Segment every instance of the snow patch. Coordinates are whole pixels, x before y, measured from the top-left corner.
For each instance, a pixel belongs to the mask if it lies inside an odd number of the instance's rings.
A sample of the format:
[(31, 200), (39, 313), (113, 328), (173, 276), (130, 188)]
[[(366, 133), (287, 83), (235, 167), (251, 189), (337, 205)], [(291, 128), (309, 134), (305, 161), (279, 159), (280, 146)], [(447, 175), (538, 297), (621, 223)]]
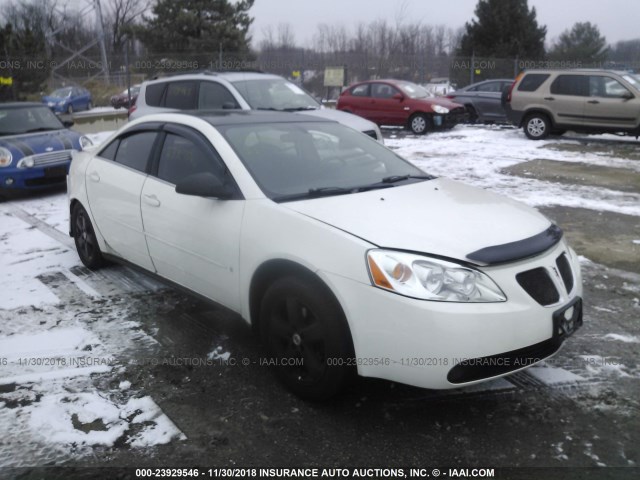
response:
[(628, 335), (624, 335), (618, 334), (611, 333), (604, 335), (602, 338), (610, 340), (618, 341), (626, 343), (640, 343), (640, 338), (635, 336)]

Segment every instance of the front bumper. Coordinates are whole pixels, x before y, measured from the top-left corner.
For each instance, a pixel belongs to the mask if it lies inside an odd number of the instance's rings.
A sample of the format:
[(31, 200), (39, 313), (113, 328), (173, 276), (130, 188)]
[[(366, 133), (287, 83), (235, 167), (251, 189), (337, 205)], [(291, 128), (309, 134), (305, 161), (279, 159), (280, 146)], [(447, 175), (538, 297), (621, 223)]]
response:
[(457, 125), (468, 121), (468, 114), (464, 108), (457, 108), (444, 115), (438, 114), (434, 114), (432, 118), (434, 128), (439, 129), (441, 128), (448, 129), (452, 128)]
[[(477, 383), (528, 367), (554, 354), (567, 336), (557, 334), (555, 314), (574, 302), (581, 304), (582, 287), (579, 265), (575, 254), (569, 253), (571, 267), (574, 277), (574, 286), (570, 293), (563, 291), (558, 302), (548, 306), (539, 305), (514, 279), (517, 273), (541, 266), (551, 269), (557, 257), (570, 250), (562, 240), (558, 245), (536, 257), (506, 265), (482, 268), (484, 272), (491, 276), (507, 295), (507, 301), (499, 303), (458, 303), (425, 301), (408, 298), (339, 276), (324, 274), (344, 308), (351, 329), (356, 356), (354, 361), (360, 375), (386, 379), (425, 388), (448, 389)], [(507, 369), (495, 369), (495, 362), (469, 373), (466, 367), (471, 361), (495, 356), (510, 357), (513, 365)], [(523, 365), (513, 364), (515, 357), (534, 359)], [(580, 315), (582, 309), (575, 308), (571, 312)], [(553, 279), (560, 285), (561, 279)]]
[(37, 189), (60, 185), (64, 184), (69, 170), (70, 161), (64, 164), (45, 167), (37, 167), (21, 169), (0, 169), (0, 189)]

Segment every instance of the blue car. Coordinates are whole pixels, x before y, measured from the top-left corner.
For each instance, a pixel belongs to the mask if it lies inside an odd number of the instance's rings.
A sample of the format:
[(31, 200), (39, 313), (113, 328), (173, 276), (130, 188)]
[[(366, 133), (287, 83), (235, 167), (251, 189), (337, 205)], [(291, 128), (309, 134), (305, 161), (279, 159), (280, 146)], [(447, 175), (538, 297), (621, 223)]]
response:
[(36, 189), (64, 183), (71, 161), (72, 150), (79, 151), (93, 144), (88, 138), (68, 129), (71, 123), (63, 123), (48, 107), (37, 103), (20, 102), (0, 104), (0, 192), (5, 189)]
[(65, 87), (56, 90), (49, 95), (42, 97), (42, 102), (55, 112), (58, 113), (66, 113), (71, 114), (76, 111), (89, 110), (93, 107), (91, 93), (86, 89), (79, 87)]

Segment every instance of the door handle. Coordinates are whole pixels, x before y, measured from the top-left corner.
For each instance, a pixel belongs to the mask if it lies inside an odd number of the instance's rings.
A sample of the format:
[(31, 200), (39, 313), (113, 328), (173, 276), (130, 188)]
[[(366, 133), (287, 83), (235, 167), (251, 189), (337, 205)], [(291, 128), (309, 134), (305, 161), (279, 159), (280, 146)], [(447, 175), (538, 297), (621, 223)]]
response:
[(98, 173), (94, 171), (89, 174), (89, 177), (91, 181), (96, 182), (96, 183), (100, 181), (100, 177)]
[(154, 207), (158, 207), (162, 204), (161, 203), (155, 195), (149, 195), (145, 194), (144, 196), (143, 194), (143, 198), (146, 204), (147, 204)]
[(553, 101), (556, 99), (553, 97), (544, 97), (544, 100)]
[(586, 103), (593, 104), (599, 104), (600, 102), (596, 100), (591, 100)]

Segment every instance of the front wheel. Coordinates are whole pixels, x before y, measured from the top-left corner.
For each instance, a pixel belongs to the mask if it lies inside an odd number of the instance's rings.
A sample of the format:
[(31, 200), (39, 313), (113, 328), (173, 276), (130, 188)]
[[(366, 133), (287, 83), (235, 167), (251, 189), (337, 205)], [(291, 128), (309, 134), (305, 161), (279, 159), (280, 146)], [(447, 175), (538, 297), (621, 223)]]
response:
[(429, 126), (429, 118), (425, 114), (419, 113), (411, 117), (409, 124), (410, 129), (414, 134), (419, 135), (425, 134), (428, 130)]
[(91, 110), (93, 107), (93, 105), (91, 101), (89, 101), (87, 105), (87, 110)]
[(537, 113), (528, 115), (525, 120), (523, 129), (528, 139), (537, 140), (545, 139), (550, 134), (551, 126), (549, 121), (546, 115)]
[(74, 112), (72, 104), (69, 104), (67, 108), (67, 114), (71, 115)]
[(260, 314), (260, 333), (271, 363), (275, 366), (277, 376), (287, 388), (300, 397), (311, 400), (322, 400), (332, 397), (342, 390), (353, 373), (353, 349), (351, 337), (343, 312), (337, 301), (318, 280), (302, 277), (289, 276), (279, 279), (267, 290), (261, 303)]
[(83, 264), (90, 269), (98, 269), (104, 265), (105, 261), (100, 250), (98, 242), (92, 224), (86, 211), (79, 203), (73, 208), (72, 215), (73, 235), (78, 254)]

